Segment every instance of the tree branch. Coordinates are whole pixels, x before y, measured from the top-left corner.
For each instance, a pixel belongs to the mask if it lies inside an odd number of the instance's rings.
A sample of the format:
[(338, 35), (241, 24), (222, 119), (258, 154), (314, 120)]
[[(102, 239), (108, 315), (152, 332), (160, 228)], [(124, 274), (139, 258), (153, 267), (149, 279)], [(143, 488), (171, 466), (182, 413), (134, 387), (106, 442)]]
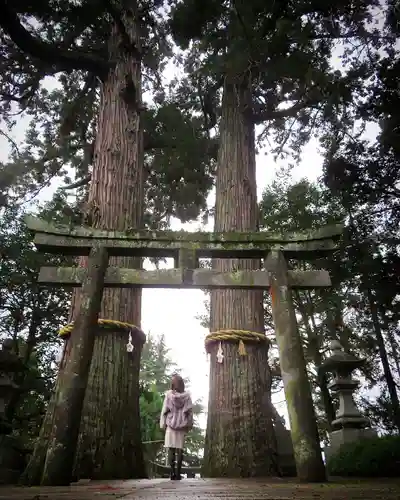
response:
[(364, 41), (378, 40), (387, 41), (391, 41), (393, 37), (389, 36), (385, 36), (377, 35), (370, 33), (361, 34), (357, 32), (347, 32), (349, 33), (337, 34), (320, 34), (312, 35), (308, 38), (311, 40), (339, 40), (355, 38), (360, 38)]
[(319, 101), (315, 100), (307, 99), (298, 102), (289, 108), (273, 110), (267, 110), (256, 112), (253, 111), (253, 120), (255, 124), (259, 124), (263, 122), (276, 119), (285, 118), (295, 117), (299, 111), (302, 111), (303, 109), (315, 106), (319, 104)]
[(17, 143), (5, 132), (0, 129), (0, 135), (4, 137), (9, 143), (16, 152), (19, 156), (20, 154), (19, 149)]
[(63, 186), (58, 189), (62, 191), (67, 190), (76, 189), (83, 186), (88, 185), (91, 180), (91, 174), (88, 174), (88, 175), (72, 184), (68, 184)]
[(42, 41), (28, 32), (22, 25), (17, 15), (11, 7), (11, 0), (0, 0), (1, 13), (0, 20), (0, 25), (3, 30), (20, 50), (34, 58), (44, 62), (57, 71), (63, 71), (82, 70), (89, 71), (101, 77), (109, 68), (105, 60), (92, 54), (76, 50), (72, 51), (63, 49), (50, 43)]

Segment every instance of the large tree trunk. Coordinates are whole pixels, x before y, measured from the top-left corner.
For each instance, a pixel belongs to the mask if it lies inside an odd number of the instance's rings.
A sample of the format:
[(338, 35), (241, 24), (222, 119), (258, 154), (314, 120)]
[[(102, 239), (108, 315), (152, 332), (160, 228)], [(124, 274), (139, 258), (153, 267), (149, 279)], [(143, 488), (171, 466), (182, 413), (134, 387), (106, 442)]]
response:
[(141, 440), (138, 386), (142, 340), (138, 335), (134, 340), (135, 350), (131, 353), (126, 352), (127, 334), (117, 330), (111, 331), (103, 329), (99, 333), (96, 345), (96, 352), (93, 358), (87, 392), (83, 411), (76, 457), (74, 478), (111, 479), (146, 478)]
[[(207, 477), (234, 477), (269, 476), (277, 474), (277, 458), (270, 403), (271, 376), (268, 364), (268, 344), (246, 344), (247, 356), (238, 356), (238, 343), (223, 342), (225, 359), (222, 365), (216, 362), (217, 344), (211, 346), (210, 389), (203, 475)], [(221, 128), (216, 187), (215, 231), (256, 231), (258, 224), (258, 217), (255, 166), (255, 139), (254, 126), (250, 118), (251, 94), (247, 82), (226, 83), (223, 96)], [(211, 331), (226, 329), (245, 330), (264, 333), (263, 292), (254, 290), (211, 291)], [(213, 260), (213, 268), (222, 271), (237, 269), (255, 270), (260, 268), (260, 260), (236, 260)]]
[[(141, 63), (134, 51), (126, 53), (116, 27), (114, 27), (109, 41), (110, 61), (117, 61), (101, 88), (93, 171), (88, 203), (88, 214), (94, 227), (118, 230), (141, 227), (143, 207), (143, 156), (140, 123), (141, 91)], [(100, 330), (96, 340), (82, 415), (79, 441), (76, 458), (75, 473), (77, 477), (87, 476), (100, 479), (146, 477), (140, 435), (138, 376), (141, 346), (137, 345), (137, 352), (133, 357), (126, 352), (128, 334), (123, 335), (107, 330), (108, 334)], [(141, 314), (141, 289), (105, 289), (100, 317), (127, 322), (139, 327)], [(24, 483), (36, 484), (40, 481), (50, 430), (52, 425), (54, 405), (54, 400), (49, 406), (35, 450), (24, 476)], [(128, 258), (110, 258), (110, 266), (140, 267), (140, 260)], [(137, 41), (134, 13), (125, 19), (125, 24), (131, 23), (130, 38)], [(71, 319), (75, 318), (79, 308), (79, 294), (75, 292), (71, 312)], [(68, 342), (64, 352), (64, 358), (69, 355)], [(60, 387), (58, 379), (56, 393)], [(82, 258), (81, 265), (87, 260)]]

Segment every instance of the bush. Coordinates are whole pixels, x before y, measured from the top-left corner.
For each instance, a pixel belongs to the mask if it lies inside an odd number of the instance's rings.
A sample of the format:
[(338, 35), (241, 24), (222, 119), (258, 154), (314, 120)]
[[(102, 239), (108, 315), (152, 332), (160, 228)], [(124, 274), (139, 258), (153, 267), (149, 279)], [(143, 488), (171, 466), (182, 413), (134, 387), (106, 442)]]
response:
[(334, 476), (365, 477), (400, 477), (400, 435), (388, 436), (366, 439), (355, 442), (342, 445), (336, 454), (331, 456), (327, 463), (327, 468), (330, 475)]

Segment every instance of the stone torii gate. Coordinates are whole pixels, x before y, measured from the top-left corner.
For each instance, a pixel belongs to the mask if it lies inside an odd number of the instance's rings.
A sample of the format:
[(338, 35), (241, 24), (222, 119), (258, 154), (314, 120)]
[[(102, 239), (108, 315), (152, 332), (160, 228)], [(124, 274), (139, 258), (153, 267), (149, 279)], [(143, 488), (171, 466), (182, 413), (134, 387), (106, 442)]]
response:
[[(172, 232), (136, 231), (125, 232), (107, 231), (86, 227), (51, 224), (29, 215), (26, 219), (27, 227), (35, 233), (34, 242), (38, 250), (49, 253), (78, 256), (90, 255), (87, 267), (42, 267), (38, 281), (44, 285), (72, 287), (82, 286), (81, 308), (71, 334), (71, 350), (62, 374), (63, 400), (56, 403), (52, 438), (52, 450), (47, 455), (44, 475), (46, 484), (57, 485), (69, 483), (79, 431), (79, 422), (88, 379), (100, 306), (104, 287), (200, 288), (270, 289), (281, 369), (289, 416), (298, 478), (305, 481), (323, 481), (325, 477), (313, 405), (301, 341), (298, 332), (290, 288), (318, 288), (331, 286), (329, 273), (325, 270), (289, 270), (285, 259), (311, 260), (316, 257), (333, 251), (342, 232), (342, 226), (331, 226), (316, 230), (283, 235), (264, 232), (248, 233)], [(109, 256), (159, 257), (174, 258), (175, 269), (151, 271), (108, 267)], [(223, 272), (198, 268), (198, 258), (216, 258), (220, 259), (249, 258), (264, 260), (264, 270)]]

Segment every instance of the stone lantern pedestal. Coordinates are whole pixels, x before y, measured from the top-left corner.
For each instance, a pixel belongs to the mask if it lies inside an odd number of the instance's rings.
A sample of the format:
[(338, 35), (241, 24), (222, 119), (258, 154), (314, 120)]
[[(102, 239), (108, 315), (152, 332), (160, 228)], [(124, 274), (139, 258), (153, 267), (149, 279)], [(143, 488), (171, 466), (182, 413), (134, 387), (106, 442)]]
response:
[(328, 387), (339, 399), (339, 408), (335, 419), (332, 423), (333, 430), (330, 434), (330, 446), (324, 450), (326, 460), (330, 455), (336, 452), (340, 447), (343, 444), (377, 436), (376, 430), (371, 427), (369, 419), (363, 416), (356, 406), (353, 398), (353, 394), (359, 385), (359, 381), (352, 379), (352, 372), (364, 364), (364, 360), (355, 357), (345, 352), (339, 341), (332, 341), (330, 347), (332, 354), (321, 366), (321, 372), (329, 372), (333, 374), (334, 378)]

